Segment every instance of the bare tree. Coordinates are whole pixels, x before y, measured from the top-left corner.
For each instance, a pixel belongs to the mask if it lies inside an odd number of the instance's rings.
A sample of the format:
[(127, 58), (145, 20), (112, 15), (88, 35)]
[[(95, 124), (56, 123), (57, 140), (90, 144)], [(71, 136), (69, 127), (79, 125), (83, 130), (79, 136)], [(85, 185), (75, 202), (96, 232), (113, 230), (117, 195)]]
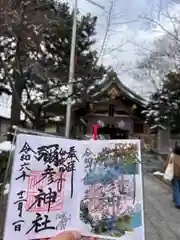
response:
[[(143, 59), (137, 63), (137, 68), (134, 72), (135, 79), (140, 79), (145, 82), (151, 86), (151, 90), (157, 90), (160, 86), (162, 81), (167, 74), (171, 71), (179, 71), (180, 63), (180, 18), (176, 16), (172, 13), (167, 12), (166, 15), (167, 18), (171, 27), (171, 30), (165, 28), (159, 21), (155, 20), (145, 17), (146, 20), (150, 21), (162, 30), (162, 34), (160, 38), (155, 40), (153, 45), (150, 49), (146, 49), (146, 54), (144, 54)], [(138, 48), (142, 51), (141, 47)]]

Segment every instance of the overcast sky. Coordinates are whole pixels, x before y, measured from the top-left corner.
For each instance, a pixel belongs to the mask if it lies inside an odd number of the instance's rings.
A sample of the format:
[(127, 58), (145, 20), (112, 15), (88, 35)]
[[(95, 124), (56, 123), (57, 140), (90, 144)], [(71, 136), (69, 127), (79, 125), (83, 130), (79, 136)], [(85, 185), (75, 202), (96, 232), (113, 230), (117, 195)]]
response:
[[(175, 5), (172, 0), (114, 0), (114, 5), (112, 10), (111, 21), (103, 55), (101, 59), (102, 63), (108, 65), (112, 65), (118, 73), (121, 81), (131, 88), (135, 89), (135, 91), (141, 91), (145, 89), (143, 85), (134, 80), (127, 70), (135, 68), (135, 64), (137, 60), (142, 58), (141, 53), (147, 52), (144, 48), (150, 48), (153, 40), (158, 38), (164, 34), (164, 32), (160, 27), (152, 25), (152, 23), (144, 20), (144, 16), (160, 21), (161, 23), (166, 29), (171, 27), (168, 19), (166, 13), (180, 10), (179, 5)], [(96, 35), (97, 42), (96, 47), (97, 49), (101, 48), (106, 30), (107, 22), (107, 13), (103, 10), (84, 0), (78, 0), (78, 7), (82, 13), (90, 12), (98, 17), (97, 30), (97, 37)], [(104, 7), (106, 11), (109, 11), (111, 0), (94, 0), (95, 2)], [(68, 0), (72, 7), (72, 5), (74, 0)]]

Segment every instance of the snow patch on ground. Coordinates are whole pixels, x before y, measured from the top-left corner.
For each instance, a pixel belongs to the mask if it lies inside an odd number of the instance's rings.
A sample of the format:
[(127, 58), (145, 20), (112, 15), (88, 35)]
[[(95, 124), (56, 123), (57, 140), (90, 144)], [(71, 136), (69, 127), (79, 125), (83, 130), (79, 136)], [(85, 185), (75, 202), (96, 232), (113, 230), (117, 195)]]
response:
[(1, 142), (0, 145), (0, 152), (5, 151), (6, 152), (10, 152), (8, 151), (14, 150), (14, 145), (11, 145), (13, 144), (9, 141), (3, 141), (5, 142)]

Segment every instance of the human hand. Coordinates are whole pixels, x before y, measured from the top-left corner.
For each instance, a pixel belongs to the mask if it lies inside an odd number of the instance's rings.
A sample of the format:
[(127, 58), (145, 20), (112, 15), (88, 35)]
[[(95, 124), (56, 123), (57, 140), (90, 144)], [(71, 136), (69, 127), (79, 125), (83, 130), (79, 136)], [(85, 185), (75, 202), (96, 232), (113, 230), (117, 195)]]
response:
[(61, 233), (52, 238), (49, 239), (51, 240), (80, 240), (81, 238), (81, 234), (77, 231), (65, 231)]

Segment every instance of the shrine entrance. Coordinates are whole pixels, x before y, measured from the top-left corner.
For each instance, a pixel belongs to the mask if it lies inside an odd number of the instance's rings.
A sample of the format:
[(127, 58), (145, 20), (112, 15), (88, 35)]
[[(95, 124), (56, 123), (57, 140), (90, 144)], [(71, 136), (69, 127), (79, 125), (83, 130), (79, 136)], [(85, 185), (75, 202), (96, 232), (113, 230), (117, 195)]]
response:
[(109, 138), (112, 139), (128, 139), (129, 133), (129, 132), (120, 128), (114, 127), (114, 125), (111, 126), (111, 128), (108, 124), (107, 126), (99, 128), (98, 130), (98, 134), (103, 135), (109, 135)]

